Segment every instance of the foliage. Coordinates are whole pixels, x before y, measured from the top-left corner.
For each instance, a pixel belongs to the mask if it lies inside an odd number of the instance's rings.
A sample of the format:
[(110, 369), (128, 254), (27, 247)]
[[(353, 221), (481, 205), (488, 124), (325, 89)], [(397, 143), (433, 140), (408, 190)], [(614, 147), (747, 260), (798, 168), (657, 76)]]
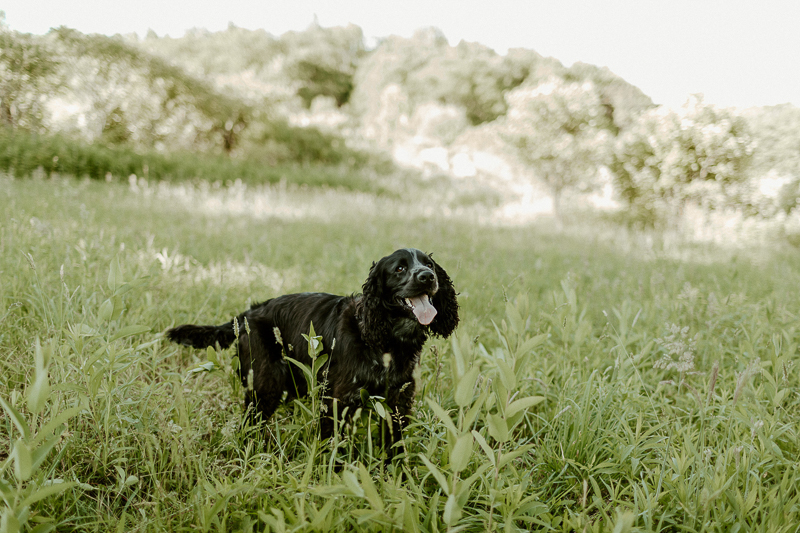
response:
[[(0, 188), (0, 346), (2, 350), (0, 441), (3, 527), (46, 530), (355, 531), (520, 531), (793, 531), (800, 519), (798, 409), (798, 253), (760, 246), (742, 251), (666, 246), (616, 228), (579, 228), (555, 235), (538, 226), (496, 227), (436, 210), (423, 217), (407, 216), (426, 199), (379, 204), (370, 212), (366, 195), (297, 190), (292, 212), (322, 202), (337, 213), (321, 226), (316, 211), (308, 219), (213, 211), (225, 191), (203, 203), (179, 198), (185, 186), (145, 193), (123, 185), (70, 180), (2, 180)], [(459, 288), (463, 320), (453, 341), (432, 340), (422, 356), (416, 413), (397, 463), (386, 467), (376, 449), (380, 400), (368, 397), (356, 423), (328, 445), (315, 440), (314, 398), (286, 404), (262, 432), (242, 427), (241, 392), (229, 382), (234, 352), (194, 352), (165, 342), (158, 332), (180, 322), (229, 320), (247, 300), (304, 290), (352, 291), (359, 286), (371, 261), (401, 244), (413, 243), (436, 252)], [(211, 357), (223, 372), (194, 372)], [(243, 276), (242, 264), (261, 265), (260, 275)], [(680, 352), (683, 367), (659, 364)], [(274, 188), (253, 193), (275, 202)]]
[(410, 97), (410, 114), (420, 105), (435, 102), (463, 107), (471, 124), (475, 125), (494, 120), (506, 112), (505, 92), (519, 85), (526, 79), (543, 76), (564, 68), (552, 58), (545, 58), (532, 51), (517, 50), (504, 57), (485, 46), (475, 43), (461, 42), (455, 47), (449, 46), (443, 34), (434, 28), (417, 31), (410, 39), (393, 36), (387, 38), (361, 62), (355, 76), (354, 108), (366, 123), (381, 113), (381, 96), (388, 86), (397, 85)]
[(365, 165), (371, 160), (367, 153), (349, 148), (343, 139), (335, 135), (323, 132), (316, 128), (294, 126), (281, 119), (256, 121), (243, 137), (241, 151), (244, 157), (272, 165), (285, 162), (318, 163), (334, 165), (346, 164), (352, 167), (360, 167)]
[(0, 125), (38, 130), (42, 124), (45, 112), (45, 99), (52, 96), (61, 83), (58, 60), (53, 58), (51, 50), (39, 39), (29, 34), (22, 34), (11, 30), (0, 24)]
[(589, 83), (565, 83), (557, 78), (552, 78), (536, 86), (525, 85), (508, 93), (509, 111), (501, 130), (501, 135), (515, 150), (519, 158), (552, 192), (556, 216), (560, 219), (560, 199), (565, 190), (576, 189), (589, 190), (592, 186), (592, 179), (600, 162), (607, 136), (605, 131), (611, 124), (594, 86)]
[(312, 129), (292, 128), (286, 124), (274, 123), (271, 129), (263, 132), (263, 140), (275, 139), (275, 146), (267, 147), (245, 159), (234, 159), (223, 156), (193, 154), (185, 152), (162, 153), (154, 151), (137, 151), (124, 146), (107, 146), (76, 141), (62, 135), (36, 135), (8, 128), (0, 128), (0, 169), (22, 177), (40, 173), (46, 176), (57, 174), (85, 177), (97, 180), (126, 180), (132, 175), (145, 179), (174, 181), (199, 179), (210, 182), (241, 182), (253, 184), (274, 183), (282, 181), (299, 184), (341, 187), (357, 190), (381, 191), (383, 187), (374, 180), (359, 175), (359, 169), (380, 168), (385, 165), (366, 154), (330, 145), (334, 140)]
[(643, 212), (648, 219), (661, 213), (677, 213), (686, 202), (698, 203), (711, 208), (718, 208), (731, 203), (740, 204), (745, 203), (742, 185), (746, 177), (745, 170), (752, 156), (754, 147), (745, 122), (730, 111), (705, 104), (700, 97), (694, 97), (678, 112), (660, 108), (644, 113), (635, 126), (620, 136), (611, 158), (610, 167), (615, 176), (618, 191), (631, 208)]
[(68, 73), (70, 93), (88, 106), (89, 141), (105, 136), (106, 140), (120, 138), (119, 132), (109, 135), (109, 129), (115, 126), (126, 131), (121, 140), (136, 139), (139, 146), (148, 148), (167, 143), (180, 143), (186, 129), (191, 130), (190, 139), (183, 142), (185, 148), (192, 148), (186, 143), (196, 143), (200, 149), (208, 145), (229, 154), (236, 146), (239, 136), (251, 121), (253, 109), (239, 99), (221, 93), (207, 83), (190, 75), (160, 58), (152, 56), (127, 43), (121, 37), (108, 37), (96, 34), (86, 35), (62, 26), (49, 34), (60, 49), (61, 61)]
[(790, 104), (762, 107), (745, 110), (742, 115), (746, 121), (755, 146), (751, 165), (749, 171), (749, 179), (760, 189), (767, 188), (767, 194), (751, 199), (752, 208), (761, 215), (767, 217), (782, 213), (789, 214), (800, 204), (800, 109)]
[[(62, 27), (35, 42), (31, 36), (21, 36), (4, 30), (0, 35), (3, 56), (19, 75), (4, 77), (6, 97), (1, 101), (18, 116), (10, 126), (22, 128), (17, 134), (1, 133), (7, 154), (5, 168), (15, 168), (18, 175), (26, 175), (36, 168), (101, 178), (109, 172), (117, 176), (131, 175), (215, 178), (206, 170), (213, 167), (218, 179), (242, 179), (246, 181), (273, 181), (279, 173), (272, 169), (259, 170), (256, 165), (325, 164), (358, 167), (373, 163), (371, 156), (347, 147), (343, 139), (312, 127), (301, 128), (275, 116), (265, 107), (256, 108), (234, 95), (225, 94), (206, 82), (118, 37), (87, 35)], [(58, 139), (29, 137), (36, 104), (42, 107), (48, 98), (50, 108), (78, 107), (79, 111), (65, 119), (62, 115), (44, 123), (53, 132), (60, 131), (66, 135)], [(296, 48), (304, 42), (307, 62), (313, 60), (314, 49), (308, 37), (294, 36)], [(62, 78), (66, 89), (58, 98), (42, 92)], [(203, 163), (194, 163), (181, 152), (204, 151)], [(344, 36), (360, 43), (360, 29), (355, 36), (353, 26)], [(99, 144), (92, 148), (66, 138), (79, 138)], [(226, 154), (239, 159), (226, 163), (216, 154)], [(29, 110), (18, 100), (24, 96), (32, 102)], [(338, 36), (336, 32), (319, 29), (325, 35)], [(145, 161), (134, 152), (149, 153)]]
[(615, 135), (621, 130), (627, 130), (635, 123), (640, 114), (653, 107), (653, 101), (639, 89), (613, 73), (606, 67), (601, 68), (594, 65), (579, 62), (575, 62), (564, 75), (565, 81), (591, 82), (599, 95), (607, 117), (610, 122), (608, 126)]
[(296, 93), (303, 101), (306, 108), (310, 108), (313, 100), (318, 96), (333, 97), (340, 108), (348, 102), (354, 87), (353, 79), (358, 63), (365, 52), (362, 29), (351, 24), (346, 27), (324, 28), (315, 23), (303, 32), (288, 32), (281, 36), (279, 40), (286, 52), (284, 71), (298, 87)]
[[(217, 84), (228, 87), (239, 95), (256, 103), (266, 98), (277, 101), (285, 100), (292, 94), (298, 96), (307, 109), (316, 96), (331, 96), (341, 106), (348, 102), (353, 86), (353, 78), (358, 62), (365, 53), (362, 30), (356, 26), (324, 28), (315, 23), (303, 31), (286, 33), (276, 38), (262, 30), (251, 31), (231, 25), (224, 31), (216, 32), (193, 30), (178, 38), (151, 36), (142, 41), (136, 41), (135, 45), (151, 53), (182, 65), (188, 70), (215, 79)], [(251, 80), (240, 76), (244, 73), (251, 75)], [(260, 91), (260, 97), (254, 97)]]
[(749, 132), (755, 141), (756, 147), (753, 154), (752, 171), (765, 174), (771, 170), (776, 170), (779, 174), (800, 177), (800, 109), (790, 104), (747, 109), (743, 112), (743, 116), (747, 123)]

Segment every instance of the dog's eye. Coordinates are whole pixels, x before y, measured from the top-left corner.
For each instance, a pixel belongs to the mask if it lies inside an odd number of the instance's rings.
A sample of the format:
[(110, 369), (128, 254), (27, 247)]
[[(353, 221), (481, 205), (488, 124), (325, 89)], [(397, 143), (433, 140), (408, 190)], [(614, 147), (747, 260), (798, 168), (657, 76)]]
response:
[(406, 267), (401, 265), (396, 268), (396, 272), (399, 273), (401, 273), (405, 271), (406, 269)]
[(427, 267), (431, 269), (435, 268), (433, 266), (433, 264), (434, 263), (430, 262), (426, 264)]

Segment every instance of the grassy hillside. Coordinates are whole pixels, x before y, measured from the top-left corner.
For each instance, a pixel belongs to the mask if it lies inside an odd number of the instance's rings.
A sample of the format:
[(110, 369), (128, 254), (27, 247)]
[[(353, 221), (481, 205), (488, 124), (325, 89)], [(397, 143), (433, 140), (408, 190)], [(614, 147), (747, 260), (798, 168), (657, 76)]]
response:
[[(71, 180), (16, 180), (0, 180), (0, 400), (0, 486), (5, 504), (3, 527), (26, 523), (44, 531), (287, 531), (483, 531), (487, 530), (620, 531), (794, 531), (798, 522), (798, 329), (800, 271), (797, 253), (763, 248), (736, 253), (716, 248), (663, 246), (612, 227), (570, 228), (558, 235), (541, 226), (500, 227), (470, 208), (449, 210), (433, 199), (410, 202), (342, 191), (276, 188), (205, 189), (163, 184), (152, 188)], [(375, 398), (365, 404), (362, 421), (332, 444), (318, 444), (312, 399), (285, 405), (269, 424), (267, 441), (240, 427), (242, 392), (231, 377), (231, 352), (196, 352), (165, 343), (159, 333), (178, 322), (223, 322), (251, 301), (299, 290), (358, 291), (371, 262), (403, 245), (433, 251), (459, 288), (463, 317), (455, 342), (432, 341), (425, 347), (415, 419), (404, 443), (405, 459), (385, 470), (377, 448)], [(210, 359), (219, 370), (192, 373)], [(348, 462), (342, 472), (332, 469), (334, 456)]]

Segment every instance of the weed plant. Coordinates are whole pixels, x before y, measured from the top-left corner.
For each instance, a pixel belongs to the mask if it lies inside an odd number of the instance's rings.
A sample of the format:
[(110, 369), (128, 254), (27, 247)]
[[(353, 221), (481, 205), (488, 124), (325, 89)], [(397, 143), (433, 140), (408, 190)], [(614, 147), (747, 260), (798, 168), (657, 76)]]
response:
[[(571, 225), (556, 235), (545, 226), (497, 227), (441, 213), (409, 217), (416, 203), (397, 200), (372, 211), (341, 209), (334, 218), (260, 217), (188, 208), (157, 194), (145, 198), (125, 185), (69, 180), (20, 180), (0, 179), (0, 482), (2, 531), (726, 531), (796, 532), (800, 518), (798, 331), (800, 272), (797, 252), (763, 247), (734, 252), (722, 248), (664, 247), (613, 227)], [(318, 441), (318, 410), (325, 383), (318, 380), (333, 340), (307, 335), (314, 368), (305, 368), (312, 397), (286, 403), (262, 429), (245, 424), (234, 350), (191, 351), (165, 342), (160, 332), (177, 323), (223, 323), (249, 303), (287, 292), (318, 289), (343, 294), (359, 290), (371, 261), (409, 244), (430, 251), (447, 268), (461, 294), (462, 322), (452, 341), (431, 340), (423, 352), (415, 414), (395, 464), (385, 464), (378, 434), (387, 412), (379, 397), (366, 397), (351, 426), (342, 427), (331, 443)], [(297, 207), (316, 201), (311, 190), (298, 193)], [(337, 202), (358, 202), (363, 197), (340, 193)]]

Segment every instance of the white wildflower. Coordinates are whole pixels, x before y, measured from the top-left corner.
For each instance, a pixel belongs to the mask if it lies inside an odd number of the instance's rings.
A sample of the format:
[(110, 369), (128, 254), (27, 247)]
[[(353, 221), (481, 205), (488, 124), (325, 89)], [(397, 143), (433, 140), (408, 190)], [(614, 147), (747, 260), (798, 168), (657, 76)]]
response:
[(758, 432), (764, 425), (764, 424), (763, 420), (751, 420), (752, 425), (751, 434), (751, 438), (755, 438), (755, 437)]
[(661, 359), (654, 363), (654, 368), (660, 368), (668, 370), (673, 369), (677, 371), (682, 375), (686, 373), (694, 370), (694, 353), (697, 337), (691, 338), (688, 337), (689, 327), (680, 328), (677, 324), (666, 324), (670, 334), (662, 338), (656, 339), (656, 343), (660, 345), (664, 352)]
[(688, 281), (684, 285), (682, 290), (677, 297), (678, 300), (682, 300), (687, 302), (691, 304), (695, 303), (698, 299), (700, 295), (700, 291), (698, 288), (694, 287)]

